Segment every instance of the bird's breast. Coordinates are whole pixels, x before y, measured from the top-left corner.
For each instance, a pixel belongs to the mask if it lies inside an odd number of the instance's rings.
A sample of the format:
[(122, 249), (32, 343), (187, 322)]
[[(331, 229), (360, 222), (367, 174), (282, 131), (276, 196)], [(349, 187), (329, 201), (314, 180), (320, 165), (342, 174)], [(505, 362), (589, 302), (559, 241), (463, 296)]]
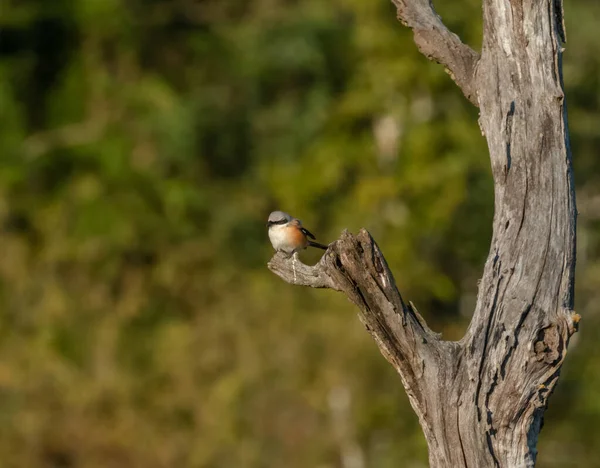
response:
[(288, 225), (284, 225), (282, 226), (273, 226), (268, 230), (269, 238), (275, 250), (281, 250), (286, 252), (290, 252), (301, 249), (306, 247), (306, 238), (299, 229)]

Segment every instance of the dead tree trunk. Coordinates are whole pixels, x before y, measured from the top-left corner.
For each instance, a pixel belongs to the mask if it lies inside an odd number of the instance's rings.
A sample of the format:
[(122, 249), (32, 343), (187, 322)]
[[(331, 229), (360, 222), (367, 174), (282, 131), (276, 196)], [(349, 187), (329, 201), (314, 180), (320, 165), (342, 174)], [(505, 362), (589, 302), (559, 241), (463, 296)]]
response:
[(356, 237), (346, 232), (334, 243), (314, 268), (290, 260), (278, 253), (268, 265), (287, 282), (342, 291), (359, 307), (361, 319), (386, 358), (397, 369), (427, 439), (431, 467), (529, 467), (535, 464), (537, 440), (549, 395), (556, 384), (571, 334), (576, 331), (579, 316), (573, 312), (576, 209), (561, 68), (561, 42), (565, 41), (561, 0), (483, 0), (484, 33), (481, 57), (446, 28), (428, 0), (394, 0), (400, 21), (413, 29), (416, 44), (427, 57), (443, 64), (468, 99), (480, 109), (479, 125), (487, 138), (495, 186), (495, 214), (490, 252), (485, 265), (474, 316), (465, 337), (459, 342), (443, 341), (429, 329), (412, 304), (403, 302), (384, 258), (371, 236), (363, 229)]

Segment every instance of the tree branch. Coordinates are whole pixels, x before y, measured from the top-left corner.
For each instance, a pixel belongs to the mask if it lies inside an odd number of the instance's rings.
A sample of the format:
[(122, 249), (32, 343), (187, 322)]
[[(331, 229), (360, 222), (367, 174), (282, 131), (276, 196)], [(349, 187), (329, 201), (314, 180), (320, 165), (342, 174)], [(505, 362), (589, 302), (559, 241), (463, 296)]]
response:
[(392, 0), (397, 9), (397, 17), (405, 25), (412, 29), (414, 34), (414, 40), (420, 52), (428, 58), (445, 66), (448, 73), (460, 88), (469, 101), (478, 107), (479, 106), (474, 79), (476, 66), (479, 60), (479, 54), (461, 41), (459, 37), (448, 29), (434, 9), (431, 0)]
[[(282, 253), (277, 253), (268, 264), (269, 268), (288, 283), (319, 288), (328, 288), (345, 293), (360, 309), (359, 317), (376, 342), (382, 353), (400, 374), (405, 385), (413, 407), (423, 410), (425, 405), (422, 386), (427, 380), (422, 378), (425, 373), (436, 373), (446, 364), (445, 358), (449, 354), (440, 350), (447, 344), (440, 341), (439, 336), (430, 330), (423, 319), (412, 304), (406, 305), (396, 287), (393, 276), (379, 248), (369, 233), (363, 228), (356, 237), (344, 230), (340, 239), (331, 244), (319, 262), (314, 266), (309, 266), (302, 263), (295, 257), (288, 257)], [(421, 416), (424, 411), (416, 411)]]
[(332, 278), (328, 275), (326, 265), (324, 261), (325, 257), (324, 255), (317, 265), (309, 266), (299, 261), (296, 256), (290, 257), (282, 252), (277, 252), (268, 264), (269, 269), (279, 276), (285, 281), (291, 284), (316, 288), (327, 288), (339, 291), (341, 290), (334, 282)]

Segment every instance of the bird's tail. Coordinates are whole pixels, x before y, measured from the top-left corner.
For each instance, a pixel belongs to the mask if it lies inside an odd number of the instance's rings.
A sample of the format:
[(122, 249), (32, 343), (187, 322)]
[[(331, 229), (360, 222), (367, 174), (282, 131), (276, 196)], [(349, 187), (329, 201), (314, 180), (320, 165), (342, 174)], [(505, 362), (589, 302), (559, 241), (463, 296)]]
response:
[(328, 249), (328, 246), (325, 245), (311, 240), (308, 240), (308, 245), (314, 247), (326, 250)]

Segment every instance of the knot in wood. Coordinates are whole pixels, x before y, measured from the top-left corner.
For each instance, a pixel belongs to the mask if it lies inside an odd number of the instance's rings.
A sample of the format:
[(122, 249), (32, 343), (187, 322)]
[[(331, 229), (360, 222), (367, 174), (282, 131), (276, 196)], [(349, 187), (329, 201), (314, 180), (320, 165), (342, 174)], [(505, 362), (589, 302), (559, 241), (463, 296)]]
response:
[(539, 362), (542, 361), (547, 364), (554, 364), (559, 361), (562, 356), (564, 345), (561, 335), (556, 325), (551, 325), (551, 326), (544, 328), (538, 332), (537, 340), (534, 344), (535, 359)]

